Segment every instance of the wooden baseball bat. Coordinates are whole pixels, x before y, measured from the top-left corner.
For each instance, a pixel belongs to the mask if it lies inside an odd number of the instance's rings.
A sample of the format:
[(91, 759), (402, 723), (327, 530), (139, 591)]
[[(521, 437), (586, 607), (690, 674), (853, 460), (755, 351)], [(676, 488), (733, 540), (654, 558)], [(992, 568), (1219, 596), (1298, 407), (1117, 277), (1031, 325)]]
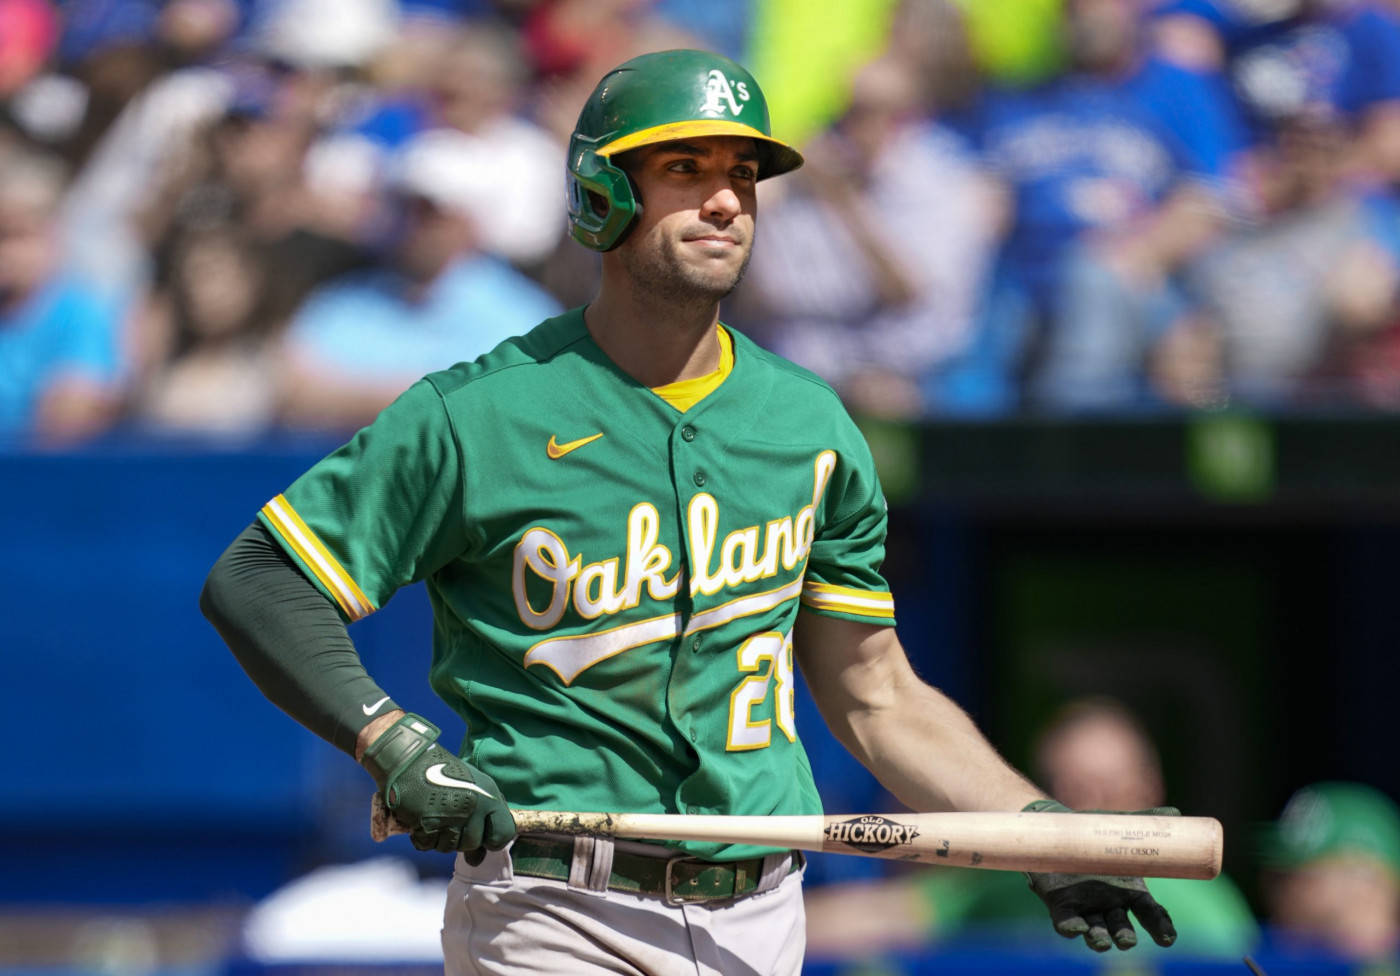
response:
[[(1215, 818), (1120, 814), (987, 812), (859, 814), (812, 816), (740, 816), (565, 812), (513, 810), (517, 830), (523, 833), (579, 834), (645, 840), (688, 840), (790, 848), (984, 869), (1209, 880), (1220, 873), (1223, 850), (1223, 829)], [(407, 830), (396, 822), (375, 793), (370, 830), (376, 841)]]

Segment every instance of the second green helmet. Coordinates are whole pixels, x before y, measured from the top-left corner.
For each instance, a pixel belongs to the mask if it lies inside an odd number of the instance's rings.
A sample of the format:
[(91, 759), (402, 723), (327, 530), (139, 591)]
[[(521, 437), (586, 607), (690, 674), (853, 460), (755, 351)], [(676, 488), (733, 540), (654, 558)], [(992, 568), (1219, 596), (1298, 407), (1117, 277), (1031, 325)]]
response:
[(798, 168), (804, 160), (795, 149), (772, 137), (766, 101), (755, 79), (742, 66), (720, 55), (698, 50), (672, 50), (642, 55), (621, 64), (602, 78), (584, 105), (571, 138), (568, 154), (568, 205), (571, 234), (582, 245), (603, 252), (619, 244), (637, 216), (638, 202), (628, 175), (611, 160), (618, 154), (650, 144), (704, 136), (742, 136), (754, 139), (760, 150), (759, 180)]

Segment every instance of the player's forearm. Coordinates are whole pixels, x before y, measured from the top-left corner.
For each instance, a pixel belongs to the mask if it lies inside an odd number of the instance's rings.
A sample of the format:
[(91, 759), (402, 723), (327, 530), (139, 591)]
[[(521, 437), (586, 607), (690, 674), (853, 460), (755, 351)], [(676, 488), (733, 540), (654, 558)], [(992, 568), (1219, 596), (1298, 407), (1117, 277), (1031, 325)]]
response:
[(1019, 809), (1045, 794), (1004, 761), (963, 710), (942, 693), (921, 681), (911, 672), (896, 679), (887, 700), (852, 710), (847, 717), (854, 751), (888, 790), (912, 809), (922, 811)]
[(292, 562), (260, 523), (254, 523), (231, 544), (211, 571), (200, 598), (201, 609), (226, 642), (246, 672), (271, 701), (316, 734), (358, 758), (357, 740), (364, 728), (397, 708), (366, 672), (337, 611)]
[(1004, 761), (959, 706), (916, 676), (893, 629), (803, 613), (799, 615), (794, 643), (807, 684), (833, 733), (896, 797), (917, 811), (1018, 809), (1044, 795)]

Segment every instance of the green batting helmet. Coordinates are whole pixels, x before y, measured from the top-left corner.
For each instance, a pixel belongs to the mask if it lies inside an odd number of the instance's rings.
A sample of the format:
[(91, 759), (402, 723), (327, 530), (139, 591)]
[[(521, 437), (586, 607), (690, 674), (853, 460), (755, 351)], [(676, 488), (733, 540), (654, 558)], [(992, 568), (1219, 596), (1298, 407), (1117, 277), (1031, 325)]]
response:
[(627, 174), (611, 161), (614, 155), (651, 144), (692, 137), (715, 136), (742, 136), (754, 139), (760, 150), (759, 179), (791, 171), (803, 163), (800, 153), (772, 137), (766, 101), (755, 79), (737, 63), (717, 54), (696, 50), (672, 50), (642, 55), (625, 62), (604, 76), (584, 105), (571, 138), (568, 154), (568, 196), (569, 218), (573, 239), (592, 249), (605, 252), (620, 243), (637, 215), (640, 202)]

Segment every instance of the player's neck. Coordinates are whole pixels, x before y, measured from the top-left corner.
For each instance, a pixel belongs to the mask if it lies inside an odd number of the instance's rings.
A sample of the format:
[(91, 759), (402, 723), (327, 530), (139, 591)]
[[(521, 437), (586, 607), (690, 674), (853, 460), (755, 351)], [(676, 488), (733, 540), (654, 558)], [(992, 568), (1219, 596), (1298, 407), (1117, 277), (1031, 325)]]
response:
[(706, 375), (718, 368), (720, 355), (717, 335), (718, 303), (696, 308), (686, 308), (649, 301), (631, 291), (621, 293), (605, 286), (585, 311), (585, 322), (593, 339), (617, 366), (644, 386), (655, 387)]

